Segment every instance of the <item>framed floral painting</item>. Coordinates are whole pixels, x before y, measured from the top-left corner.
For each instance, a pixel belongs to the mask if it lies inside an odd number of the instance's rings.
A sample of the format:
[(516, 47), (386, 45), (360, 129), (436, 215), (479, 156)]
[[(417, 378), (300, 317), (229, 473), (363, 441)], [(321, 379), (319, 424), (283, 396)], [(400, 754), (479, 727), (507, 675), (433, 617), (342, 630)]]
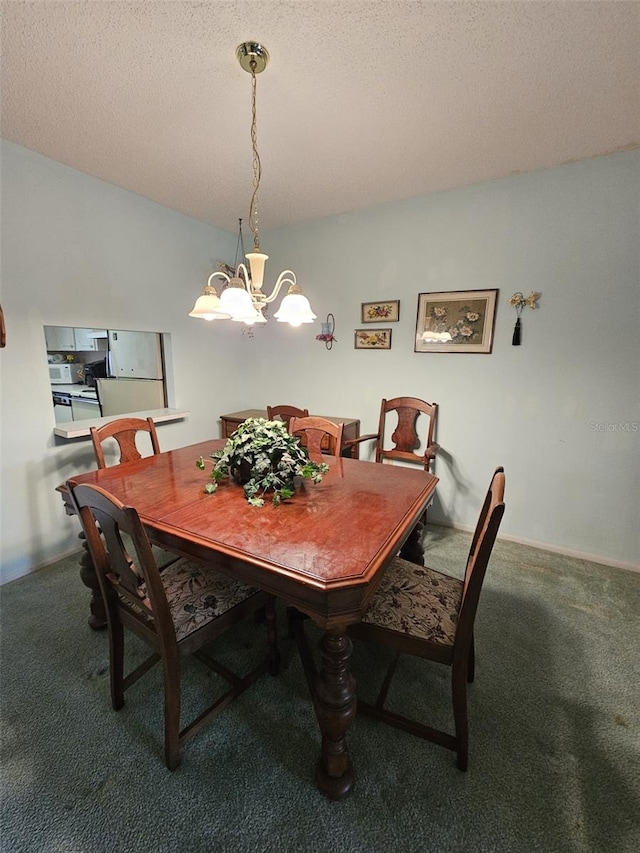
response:
[(391, 329), (377, 329), (373, 330), (359, 329), (355, 329), (355, 349), (382, 349), (389, 350), (391, 347)]
[(386, 300), (384, 301), (361, 303), (361, 323), (396, 322), (399, 320), (399, 312), (400, 300)]
[(414, 352), (474, 353), (491, 353), (492, 345), (498, 289), (480, 290), (419, 293)]

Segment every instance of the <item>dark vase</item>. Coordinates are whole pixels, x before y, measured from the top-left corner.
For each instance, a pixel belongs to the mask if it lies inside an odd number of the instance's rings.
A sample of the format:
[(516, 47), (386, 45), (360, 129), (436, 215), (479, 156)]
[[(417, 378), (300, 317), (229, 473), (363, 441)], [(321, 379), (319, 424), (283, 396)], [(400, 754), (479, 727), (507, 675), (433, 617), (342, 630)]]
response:
[[(230, 468), (230, 472), (233, 479), (239, 485), (244, 486), (252, 477), (252, 463), (245, 460)], [(289, 482), (285, 484), (289, 488), (294, 489), (299, 485), (298, 480), (303, 479), (296, 476), (291, 478)], [(271, 459), (271, 472), (277, 469), (281, 456)], [(272, 491), (271, 488), (266, 491)]]
[(241, 461), (238, 466), (231, 469), (232, 477), (237, 484), (243, 486), (252, 478), (251, 465), (246, 461)]

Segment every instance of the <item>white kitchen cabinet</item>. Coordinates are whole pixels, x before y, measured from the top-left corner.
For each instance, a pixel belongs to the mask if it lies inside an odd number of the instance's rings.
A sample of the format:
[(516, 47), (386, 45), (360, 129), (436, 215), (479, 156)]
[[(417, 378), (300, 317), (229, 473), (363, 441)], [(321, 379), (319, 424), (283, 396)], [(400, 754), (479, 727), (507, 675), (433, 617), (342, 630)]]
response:
[(78, 351), (89, 351), (106, 350), (107, 346), (107, 330), (91, 328), (75, 328), (74, 333), (75, 349)]
[(45, 331), (46, 349), (49, 351), (57, 351), (64, 350), (75, 351), (76, 347), (74, 329), (73, 327), (45, 326)]
[(59, 405), (54, 402), (54, 416), (56, 425), (73, 421), (73, 413), (72, 406), (66, 405)]
[(51, 351), (107, 351), (107, 330), (94, 328), (78, 328), (58, 326), (45, 326), (46, 350)]
[(99, 404), (97, 400), (89, 400), (74, 396), (71, 401), (72, 405), (73, 421), (89, 419), (95, 419), (101, 417), (101, 413)]

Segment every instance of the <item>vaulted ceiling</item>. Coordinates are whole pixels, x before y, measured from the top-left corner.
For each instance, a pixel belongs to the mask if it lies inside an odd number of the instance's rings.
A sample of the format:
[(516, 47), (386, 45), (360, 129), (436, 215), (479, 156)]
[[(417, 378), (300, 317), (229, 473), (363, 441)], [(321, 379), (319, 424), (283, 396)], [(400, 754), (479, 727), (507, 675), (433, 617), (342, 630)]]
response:
[(249, 39), (264, 43), (272, 56), (268, 67), (257, 79), (258, 139), (263, 171), (258, 215), (263, 229), (557, 165), (640, 146), (640, 2), (428, 2), (424, 0), (222, 0), (179, 2), (88, 0), (6, 0), (2, 3), (1, 136), (53, 159), (209, 223), (234, 232), (238, 217), (247, 217), (252, 185), (251, 120), (251, 78), (236, 62), (236, 45)]

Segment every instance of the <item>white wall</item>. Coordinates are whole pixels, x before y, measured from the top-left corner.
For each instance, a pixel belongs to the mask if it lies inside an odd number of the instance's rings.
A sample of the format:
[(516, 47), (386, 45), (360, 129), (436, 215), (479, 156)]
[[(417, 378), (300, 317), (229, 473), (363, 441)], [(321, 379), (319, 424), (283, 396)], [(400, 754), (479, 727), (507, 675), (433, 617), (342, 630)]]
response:
[[(262, 236), (262, 249), (268, 253), (265, 290), (284, 266), (293, 268), (319, 316), (318, 325), (292, 330), (272, 321), (249, 338), (237, 324), (198, 322), (186, 316), (217, 259), (233, 261), (236, 238), (8, 143), (2, 142), (2, 300), (9, 343), (0, 353), (1, 570), (3, 580), (13, 577), (77, 546), (77, 522), (65, 518), (54, 488), (68, 476), (95, 467), (90, 441), (55, 441), (42, 326), (46, 324), (146, 329), (171, 333), (178, 406), (193, 412), (188, 420), (158, 428), (164, 450), (219, 435), (218, 416), (226, 411), (283, 402), (304, 405), (320, 413), (360, 417), (365, 431), (375, 430), (381, 397), (409, 394), (440, 403), (438, 437), (443, 449), (435, 470), (441, 480), (431, 518), (472, 525), (494, 466), (506, 465), (508, 506), (502, 530), (507, 535), (621, 564), (640, 564), (637, 506), (640, 480), (637, 432), (594, 431), (592, 424), (640, 423), (640, 310), (638, 242), (639, 152), (631, 152), (295, 226)], [(415, 354), (412, 348), (419, 291), (500, 288), (493, 355)], [(389, 352), (354, 351), (352, 330), (359, 326), (360, 302), (380, 298), (401, 299), (400, 323), (393, 324), (393, 347)], [(514, 291), (542, 290), (540, 310), (523, 315), (523, 345), (510, 346), (515, 314), (507, 300)], [(327, 311), (335, 313), (337, 342), (330, 352), (314, 338)]]
[(158, 427), (162, 449), (189, 444), (217, 434), (219, 411), (245, 403), (241, 388), (232, 376), (238, 329), (222, 324), (214, 336), (209, 325), (186, 316), (218, 260), (233, 261), (237, 236), (220, 231), (4, 141), (0, 150), (2, 189), (1, 299), (7, 326), (7, 346), (0, 351), (1, 579), (11, 578), (77, 546), (77, 521), (65, 517), (55, 487), (71, 474), (96, 467), (90, 440), (64, 441), (53, 436), (54, 419), (47, 369), (43, 326), (47, 324), (160, 331), (171, 334), (176, 386), (176, 405), (193, 413), (187, 421)]
[[(443, 445), (435, 469), (441, 480), (431, 518), (473, 525), (494, 466), (504, 464), (507, 475), (507, 510), (500, 532), (521, 539), (622, 564), (640, 564), (639, 503), (640, 489), (640, 152), (634, 151), (442, 193), (272, 232), (263, 242), (274, 271), (291, 264), (320, 318), (334, 312), (338, 342), (329, 353), (319, 342), (288, 345), (279, 364), (295, 367), (281, 378), (280, 400), (362, 418), (365, 432), (375, 431), (381, 397), (411, 395), (439, 403), (438, 441)], [(419, 292), (500, 288), (492, 355), (413, 353), (417, 298)], [(360, 302), (399, 297), (401, 314), (393, 329), (391, 351), (354, 351), (353, 330), (360, 325)], [(524, 310), (522, 346), (510, 345), (516, 313), (507, 300), (516, 291), (542, 291), (538, 311)], [(298, 391), (301, 372), (308, 376), (308, 392)], [(268, 389), (268, 366), (263, 365), (263, 387)]]

